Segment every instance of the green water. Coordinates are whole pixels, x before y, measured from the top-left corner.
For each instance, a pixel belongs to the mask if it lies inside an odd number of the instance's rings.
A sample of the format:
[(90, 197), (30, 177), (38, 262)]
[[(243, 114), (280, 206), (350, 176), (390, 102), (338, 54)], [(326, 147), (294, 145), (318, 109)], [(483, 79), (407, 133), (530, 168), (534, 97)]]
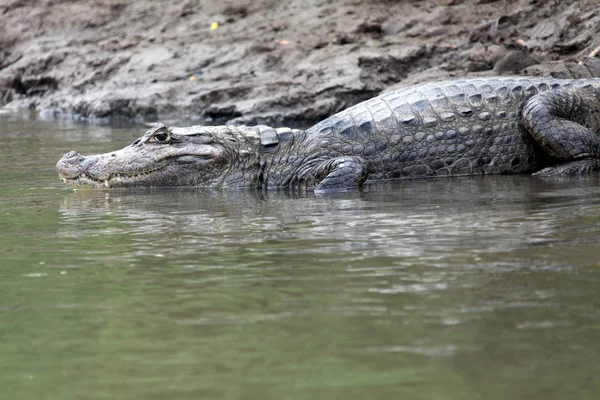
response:
[(425, 180), (373, 186), (361, 191), (325, 196), (187, 189), (109, 190), (73, 190), (60, 183), (53, 166), (63, 153), (74, 149), (84, 154), (117, 149), (137, 138), (144, 129), (117, 129), (69, 124), (0, 119), (0, 399), (585, 399), (597, 399), (600, 393), (600, 177), (594, 176), (547, 181), (526, 176)]

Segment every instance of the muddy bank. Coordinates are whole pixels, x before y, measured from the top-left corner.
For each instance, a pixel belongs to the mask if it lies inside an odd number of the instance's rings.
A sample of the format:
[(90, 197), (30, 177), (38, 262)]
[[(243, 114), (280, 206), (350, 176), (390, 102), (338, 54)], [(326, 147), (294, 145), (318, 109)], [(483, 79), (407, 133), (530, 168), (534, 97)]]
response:
[(2, 110), (31, 110), (46, 117), (65, 115), (100, 120), (120, 117), (151, 121), (173, 117), (218, 122), (284, 124), (311, 123), (383, 91), (415, 83), (450, 77), (509, 74), (572, 76), (600, 76), (600, 67), (594, 51), (600, 44), (600, 7), (597, 1), (473, 0), (398, 1), (316, 0), (260, 1), (159, 0), (136, 2), (121, 0), (5, 0), (0, 6), (0, 105)]

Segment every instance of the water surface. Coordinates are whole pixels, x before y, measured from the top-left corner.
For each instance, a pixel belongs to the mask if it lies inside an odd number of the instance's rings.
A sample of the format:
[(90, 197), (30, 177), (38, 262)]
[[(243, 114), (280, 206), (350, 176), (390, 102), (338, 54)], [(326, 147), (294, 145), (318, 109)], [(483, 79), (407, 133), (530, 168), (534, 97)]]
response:
[(0, 389), (1, 399), (392, 399), (596, 399), (600, 391), (600, 300), (600, 178), (596, 176), (545, 180), (522, 175), (410, 181), (369, 186), (365, 190), (325, 196), (199, 189), (77, 190), (62, 185), (54, 170), (54, 163), (69, 149), (89, 153), (118, 149), (138, 137), (144, 129), (117, 129), (61, 123), (0, 119)]

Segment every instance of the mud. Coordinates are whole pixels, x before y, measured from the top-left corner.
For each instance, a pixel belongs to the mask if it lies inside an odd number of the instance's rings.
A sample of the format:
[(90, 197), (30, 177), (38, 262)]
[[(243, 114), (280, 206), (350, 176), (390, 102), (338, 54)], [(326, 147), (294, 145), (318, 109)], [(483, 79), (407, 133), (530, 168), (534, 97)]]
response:
[(600, 59), (596, 58), (600, 44), (600, 6), (598, 1), (474, 0), (397, 1), (319, 0), (256, 1), (160, 0), (133, 2), (122, 0), (4, 0), (0, 5), (0, 111), (30, 111), (44, 117), (70, 116), (101, 121), (119, 118), (151, 121), (171, 118), (226, 123), (308, 124), (379, 93), (409, 84), (452, 77), (515, 74), (573, 77), (600, 76)]

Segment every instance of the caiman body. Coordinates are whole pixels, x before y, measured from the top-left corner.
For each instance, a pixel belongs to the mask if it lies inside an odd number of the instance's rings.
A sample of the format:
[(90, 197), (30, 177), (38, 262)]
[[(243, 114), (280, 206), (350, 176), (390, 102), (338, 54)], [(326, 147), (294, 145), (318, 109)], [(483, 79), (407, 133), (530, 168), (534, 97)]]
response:
[(264, 126), (248, 127), (231, 126), (172, 128), (158, 124), (129, 146), (111, 153), (88, 156), (69, 151), (57, 164), (59, 175), (67, 184), (106, 187), (155, 186), (236, 186), (313, 188), (318, 192), (356, 188), (365, 182), (390, 179), (489, 174), (537, 173), (543, 175), (563, 175), (583, 173), (600, 169), (600, 79), (565, 80), (548, 78), (513, 77), (469, 79), (422, 84), (386, 93), (340, 112), (306, 130), (276, 129)]

